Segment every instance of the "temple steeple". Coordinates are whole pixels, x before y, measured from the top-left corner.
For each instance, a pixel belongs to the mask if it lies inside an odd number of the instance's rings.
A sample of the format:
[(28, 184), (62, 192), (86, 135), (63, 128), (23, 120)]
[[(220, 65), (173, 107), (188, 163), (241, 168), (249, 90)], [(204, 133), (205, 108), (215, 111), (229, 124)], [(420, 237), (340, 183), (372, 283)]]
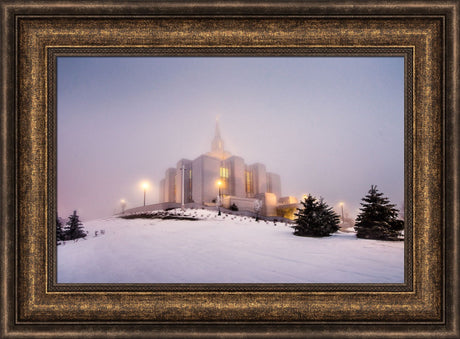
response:
[(214, 137), (212, 141), (211, 149), (213, 153), (223, 153), (224, 151), (224, 146), (223, 141), (220, 134), (219, 123), (218, 118), (216, 118), (215, 133)]
[(211, 144), (211, 151), (207, 153), (205, 153), (209, 156), (220, 159), (220, 160), (224, 160), (231, 156), (231, 153), (225, 151), (224, 147), (224, 143), (221, 136), (220, 131), (218, 118), (216, 118), (216, 121), (214, 137)]

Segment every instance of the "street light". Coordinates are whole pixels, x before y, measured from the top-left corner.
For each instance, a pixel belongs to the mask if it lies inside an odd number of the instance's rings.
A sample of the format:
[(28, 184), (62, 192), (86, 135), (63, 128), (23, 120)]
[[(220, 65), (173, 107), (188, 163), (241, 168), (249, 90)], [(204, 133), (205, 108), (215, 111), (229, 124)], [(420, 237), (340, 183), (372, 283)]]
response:
[(185, 168), (183, 162), (180, 169), (181, 171), (182, 177), (182, 181), (181, 198), (181, 207), (183, 211), (186, 208), (184, 207), (185, 201), (185, 196), (184, 198), (185, 192), (185, 173), (184, 175)]
[(218, 214), (220, 217), (221, 213), (220, 207), (221, 203), (221, 190), (222, 182), (220, 179), (217, 183), (219, 192), (218, 193)]
[(342, 223), (344, 223), (344, 212), (343, 207), (344, 203), (342, 202), (339, 203), (341, 207), (342, 219)]
[(143, 182), (142, 185), (142, 186), (144, 193), (144, 207), (146, 204), (146, 190), (148, 189), (149, 185), (147, 182)]
[(126, 205), (126, 201), (123, 199), (121, 199), (120, 204), (121, 202), (122, 214), (124, 214), (125, 209)]

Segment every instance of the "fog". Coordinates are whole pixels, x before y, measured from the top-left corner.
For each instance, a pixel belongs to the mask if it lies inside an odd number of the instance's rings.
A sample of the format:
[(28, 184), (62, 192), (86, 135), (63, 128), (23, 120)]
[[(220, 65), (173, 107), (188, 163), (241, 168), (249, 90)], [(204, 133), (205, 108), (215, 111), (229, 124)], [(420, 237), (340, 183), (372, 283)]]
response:
[(361, 200), (373, 184), (399, 207), (404, 203), (404, 59), (400, 57), (275, 57), (228, 58), (174, 57), (163, 58), (125, 57), (59, 57), (57, 76), (58, 124), (58, 214), (65, 218), (75, 209), (83, 220), (109, 216), (121, 209), (120, 200), (125, 199), (128, 208), (143, 205), (142, 181), (148, 181), (147, 204), (158, 202), (159, 184), (167, 168), (174, 167), (180, 158), (193, 159), (210, 150), (217, 115), (226, 150), (243, 158), (248, 165), (257, 162), (265, 164), (268, 171), (280, 174), (283, 196), (291, 195), (300, 199), (306, 192), (322, 198), (339, 213), (339, 202), (343, 202), (345, 213), (355, 217)]

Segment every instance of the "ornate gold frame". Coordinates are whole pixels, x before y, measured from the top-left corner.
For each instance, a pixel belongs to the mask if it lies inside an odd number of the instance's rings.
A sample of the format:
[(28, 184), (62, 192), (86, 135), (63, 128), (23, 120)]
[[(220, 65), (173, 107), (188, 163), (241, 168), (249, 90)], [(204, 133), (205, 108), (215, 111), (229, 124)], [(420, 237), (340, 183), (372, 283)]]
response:
[[(1, 6), (2, 48), (1, 154), (2, 158), (1, 239), (1, 336), (101, 337), (114, 336), (131, 337), (210, 335), (234, 336), (245, 335), (337, 337), (413, 335), (448, 337), (460, 336), (459, 308), (459, 190), (458, 35), (459, 4), (455, 1), (403, 2), (386, 3), (349, 1), (324, 3), (302, 2), (281, 3), (273, 2), (222, 3), (198, 2), (111, 3), (87, 2), (2, 2)], [(409, 230), (406, 242), (406, 283), (397, 285), (172, 285), (168, 286), (136, 285), (58, 285), (54, 283), (52, 219), (55, 214), (55, 128), (54, 61), (57, 55), (73, 54), (237, 55), (383, 55), (404, 55), (406, 59), (406, 195)]]

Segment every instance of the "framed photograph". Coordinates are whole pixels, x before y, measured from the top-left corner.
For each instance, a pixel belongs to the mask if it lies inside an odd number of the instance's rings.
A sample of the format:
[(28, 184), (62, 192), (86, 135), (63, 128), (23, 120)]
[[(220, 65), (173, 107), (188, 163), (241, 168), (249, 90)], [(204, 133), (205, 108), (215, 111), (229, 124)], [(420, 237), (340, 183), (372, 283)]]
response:
[(167, 337), (171, 336), (256, 337), (408, 337), (415, 336), (460, 337), (459, 308), (458, 55), (458, 2), (308, 2), (285, 3), (271, 2), (225, 3), (213, 2), (78, 2), (20, 3), (2, 1), (2, 13), (2, 152), (1, 264), (2, 304), (1, 328), (3, 337)]
[[(277, 56), (189, 57), (112, 57), (60, 56), (58, 51), (52, 57), (57, 73), (51, 83), (57, 83), (55, 96), (57, 123), (57, 183), (58, 229), (56, 258), (50, 258), (49, 266), (56, 262), (56, 283), (169, 283), (253, 283), (405, 283), (403, 222), (404, 190), (404, 92), (413, 80), (405, 82), (404, 69), (412, 64), (412, 57), (394, 49), (379, 56), (327, 56), (307, 56), (315, 50), (293, 49), (294, 57)], [(378, 210), (388, 219), (387, 228), (353, 228), (357, 216), (371, 214)], [(359, 210), (361, 198), (370, 190), (372, 182), (380, 182), (366, 198), (364, 214)], [(367, 163), (362, 161), (363, 154), (377, 155)], [(385, 200), (381, 186), (397, 205)], [(410, 127), (412, 119), (409, 112), (406, 121)], [(391, 224), (401, 229), (392, 231)], [(410, 249), (406, 261), (411, 262)]]

